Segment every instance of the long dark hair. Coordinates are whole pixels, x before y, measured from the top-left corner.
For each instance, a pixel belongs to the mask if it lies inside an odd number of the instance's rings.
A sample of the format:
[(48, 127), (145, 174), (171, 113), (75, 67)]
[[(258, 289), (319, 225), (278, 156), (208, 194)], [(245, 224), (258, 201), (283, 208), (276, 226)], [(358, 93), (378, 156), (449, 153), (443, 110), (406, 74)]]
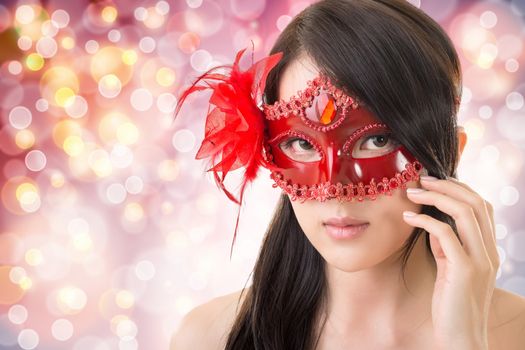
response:
[[(380, 120), (388, 125), (396, 137), (423, 165), (431, 175), (441, 178), (448, 176), (456, 177), (458, 143), (456, 133), (457, 103), (461, 95), (461, 71), (458, 56), (450, 39), (441, 27), (425, 13), (404, 0), (323, 0), (309, 6), (296, 16), (279, 36), (270, 53), (283, 52), (283, 58), (268, 76), (265, 94), (267, 104), (278, 100), (278, 88), (281, 75), (289, 63), (305, 54), (312, 58), (317, 67), (337, 85), (358, 97)], [(253, 272), (253, 280), (227, 339), (226, 349), (314, 349), (320, 333), (320, 314), (326, 295), (325, 262), (301, 230), (287, 196), (283, 194), (265, 236)], [(427, 232), (416, 227), (401, 249), (402, 271), (419, 236), (423, 235), (428, 252), (432, 255)], [(457, 234), (453, 219), (434, 207), (424, 205), (422, 212), (451, 225)]]

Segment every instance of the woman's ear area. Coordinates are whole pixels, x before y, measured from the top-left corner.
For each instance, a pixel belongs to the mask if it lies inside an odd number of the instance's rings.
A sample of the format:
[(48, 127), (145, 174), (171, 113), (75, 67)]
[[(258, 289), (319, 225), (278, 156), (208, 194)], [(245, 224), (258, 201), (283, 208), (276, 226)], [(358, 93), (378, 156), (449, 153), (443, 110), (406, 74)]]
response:
[(467, 141), (467, 135), (463, 126), (459, 126), (458, 124), (457, 128), (458, 146), (458, 161), (462, 154)]

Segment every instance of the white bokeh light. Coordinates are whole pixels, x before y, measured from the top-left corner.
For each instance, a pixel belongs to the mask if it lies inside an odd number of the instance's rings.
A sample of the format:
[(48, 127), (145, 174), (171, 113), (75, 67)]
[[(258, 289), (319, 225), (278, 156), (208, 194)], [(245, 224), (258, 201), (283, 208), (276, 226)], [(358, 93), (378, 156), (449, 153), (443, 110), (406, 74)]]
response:
[(45, 168), (47, 161), (47, 159), (45, 155), (42, 151), (38, 150), (32, 150), (26, 154), (25, 161), (26, 167), (30, 170), (36, 172), (43, 170)]

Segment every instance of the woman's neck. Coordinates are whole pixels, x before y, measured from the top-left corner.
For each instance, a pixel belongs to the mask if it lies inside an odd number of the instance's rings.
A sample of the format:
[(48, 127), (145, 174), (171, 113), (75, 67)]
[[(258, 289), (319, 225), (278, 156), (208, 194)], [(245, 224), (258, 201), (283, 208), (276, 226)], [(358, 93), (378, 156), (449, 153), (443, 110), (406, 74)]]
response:
[(328, 288), (325, 313), (327, 317), (325, 328), (330, 328), (332, 332), (342, 337), (367, 336), (377, 337), (379, 329), (386, 343), (396, 344), (400, 334), (406, 333), (407, 329), (416, 327), (431, 317), (431, 303), (436, 271), (434, 260), (426, 248), (424, 236), (420, 236), (414, 246), (406, 265), (405, 273), (406, 287), (401, 272), (401, 260), (398, 255), (392, 255), (381, 263), (370, 268), (352, 272), (346, 272), (326, 264), (326, 272)]

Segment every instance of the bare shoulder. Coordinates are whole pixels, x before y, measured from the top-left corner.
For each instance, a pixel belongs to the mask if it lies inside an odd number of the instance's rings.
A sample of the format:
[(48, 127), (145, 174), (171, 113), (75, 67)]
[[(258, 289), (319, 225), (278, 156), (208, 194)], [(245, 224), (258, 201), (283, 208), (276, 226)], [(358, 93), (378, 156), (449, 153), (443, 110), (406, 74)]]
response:
[(213, 299), (194, 308), (184, 316), (172, 337), (170, 346), (170, 350), (183, 350), (192, 349), (213, 350), (224, 349), (226, 342), (226, 337), (234, 321), (236, 315), (240, 308), (249, 288), (239, 291), (213, 298)]
[(489, 350), (522, 350), (525, 343), (525, 297), (499, 288), (495, 288), (493, 296), (489, 325)]

